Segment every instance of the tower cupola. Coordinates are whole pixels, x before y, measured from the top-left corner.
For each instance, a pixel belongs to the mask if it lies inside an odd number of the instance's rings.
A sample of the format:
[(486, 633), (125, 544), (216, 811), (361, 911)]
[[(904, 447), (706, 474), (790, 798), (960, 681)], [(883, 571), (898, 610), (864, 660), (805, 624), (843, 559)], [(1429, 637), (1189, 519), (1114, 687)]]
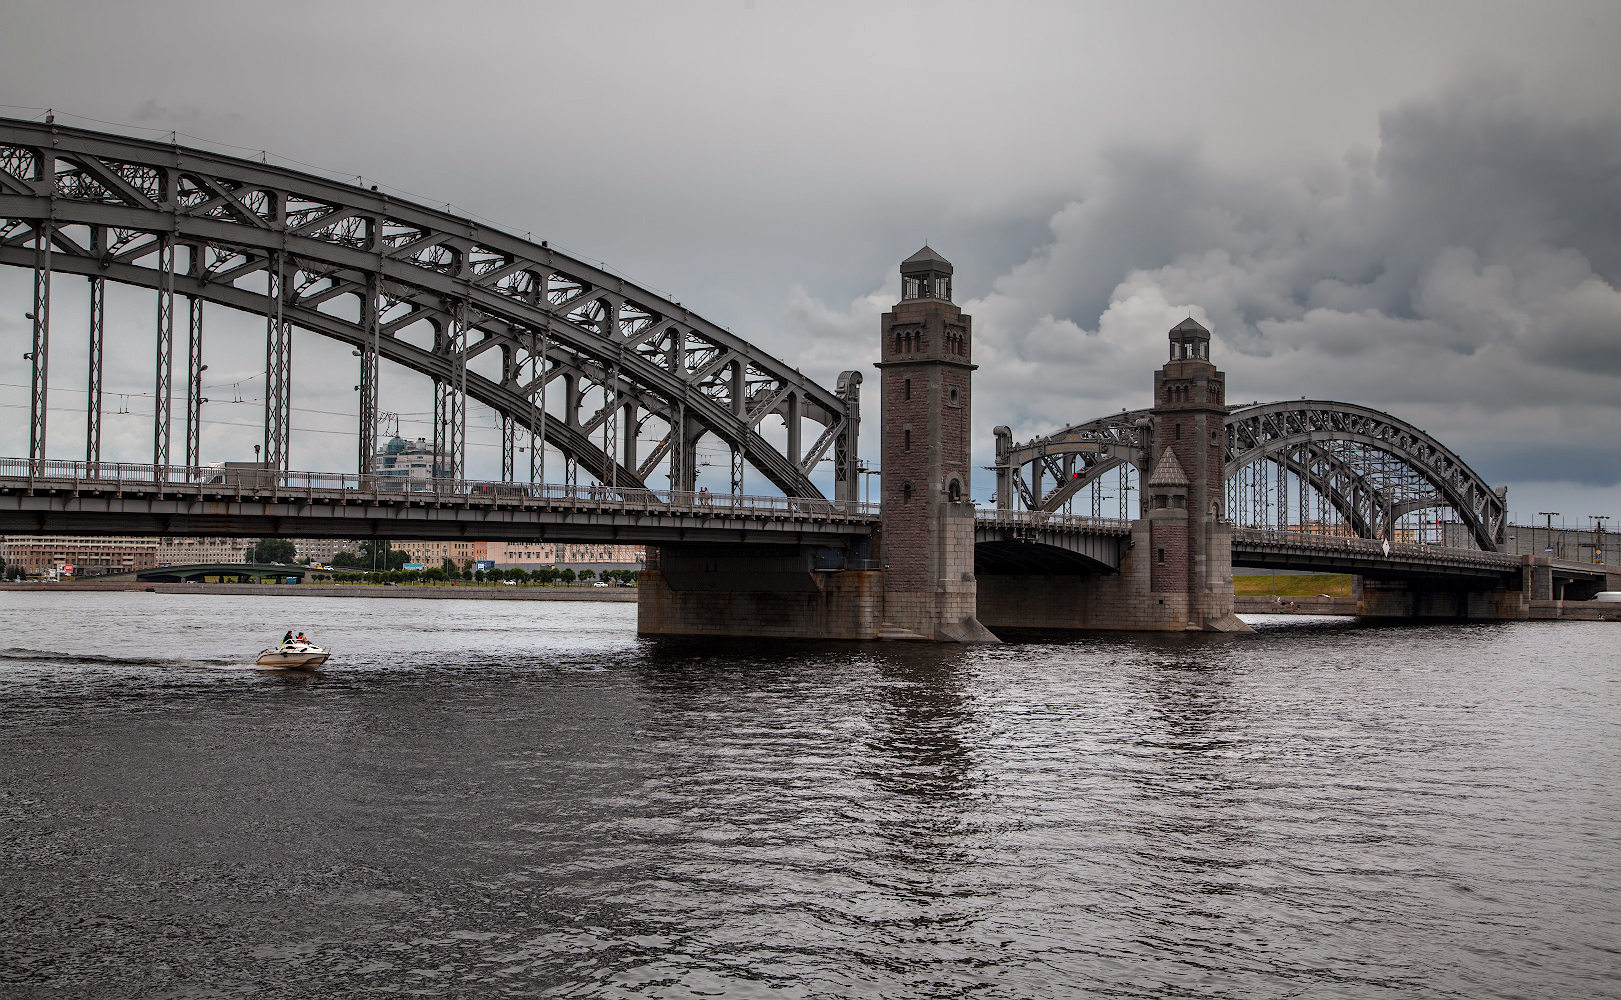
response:
[(1210, 362), (1210, 331), (1190, 317), (1169, 330), (1170, 351), (1169, 362), (1196, 361)]
[(951, 288), (953, 265), (931, 248), (926, 245), (921, 249), (903, 261), (900, 267), (903, 285), (902, 300), (923, 299), (938, 299), (950, 302), (952, 297)]

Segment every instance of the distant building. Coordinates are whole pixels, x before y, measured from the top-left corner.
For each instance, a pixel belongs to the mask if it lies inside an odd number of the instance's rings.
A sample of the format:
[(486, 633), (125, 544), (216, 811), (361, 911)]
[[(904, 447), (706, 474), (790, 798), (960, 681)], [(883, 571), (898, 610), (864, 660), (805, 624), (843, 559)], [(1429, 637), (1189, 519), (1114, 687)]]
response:
[(521, 568), (527, 571), (547, 567), (583, 569), (621, 569), (640, 570), (645, 563), (645, 546), (598, 544), (564, 544), (540, 542), (490, 542), (489, 557), (497, 569)]
[(408, 490), (427, 489), (427, 480), (442, 477), (448, 464), (443, 454), (436, 452), (432, 443), (423, 437), (410, 442), (396, 435), (377, 451), (373, 471), (378, 477), (401, 480), (400, 488)]
[(295, 561), (301, 561), (307, 557), (315, 564), (330, 565), (337, 552), (359, 553), (359, 542), (355, 540), (337, 539), (312, 539), (294, 538), (295, 552)]
[(156, 539), (156, 566), (174, 566), (219, 563), (243, 563), (246, 551), (254, 547), (258, 540), (251, 538), (187, 537), (164, 537)]
[(75, 576), (93, 576), (153, 568), (157, 562), (158, 539), (149, 537), (33, 536), (5, 536), (1, 545), (7, 566), (20, 566), (28, 576), (70, 573)]
[(451, 559), (459, 569), (475, 562), (489, 558), (487, 551), (490, 543), (482, 542), (400, 540), (389, 542), (392, 550), (406, 553), (409, 562), (418, 563), (429, 568), (441, 567), (445, 559)]

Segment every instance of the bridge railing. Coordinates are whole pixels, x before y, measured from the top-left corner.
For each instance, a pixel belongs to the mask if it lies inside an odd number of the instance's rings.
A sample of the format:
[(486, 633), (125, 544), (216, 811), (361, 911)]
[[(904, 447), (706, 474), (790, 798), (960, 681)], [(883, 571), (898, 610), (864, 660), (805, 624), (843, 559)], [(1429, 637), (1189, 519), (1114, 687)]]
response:
[(1006, 525), (1010, 527), (1043, 527), (1073, 530), (1086, 530), (1129, 531), (1132, 522), (1128, 519), (1097, 517), (1051, 512), (992, 508), (976, 510), (976, 523)]
[(423, 503), (480, 503), (498, 506), (563, 505), (601, 509), (709, 515), (834, 517), (848, 520), (877, 521), (880, 504), (825, 499), (612, 487), (604, 484), (542, 484), (456, 479), (273, 470), (248, 466), (158, 466), (149, 464), (55, 460), (36, 462), (19, 458), (0, 458), (0, 488), (83, 492), (160, 493), (177, 495), (255, 497)]
[(1388, 542), (1377, 539), (1252, 528), (1234, 528), (1233, 539), (1235, 545), (1246, 544), (1275, 549), (1282, 548), (1325, 553), (1353, 553), (1368, 557), (1413, 558), (1427, 561), (1486, 567), (1496, 569), (1519, 564), (1519, 557), (1502, 553), (1408, 542)]

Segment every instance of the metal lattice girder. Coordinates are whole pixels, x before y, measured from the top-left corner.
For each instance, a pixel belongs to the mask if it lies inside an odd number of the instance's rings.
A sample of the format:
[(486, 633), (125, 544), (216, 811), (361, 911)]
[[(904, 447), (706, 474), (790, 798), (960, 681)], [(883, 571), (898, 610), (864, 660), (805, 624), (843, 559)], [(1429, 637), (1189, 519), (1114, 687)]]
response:
[(193, 478), (199, 473), (202, 465), (200, 448), (202, 391), (202, 352), (203, 302), (195, 297), (188, 296), (188, 354), (186, 429), (186, 465)]
[(101, 277), (90, 277), (90, 289), (87, 389), (87, 415), (86, 460), (93, 467), (100, 462), (101, 440), (102, 393), (104, 370), (104, 339), (105, 283)]
[(154, 400), (154, 465), (167, 468), (169, 462), (172, 425), (171, 416), (173, 359), (174, 300), (174, 244), (166, 238), (162, 238), (159, 249), (159, 281), (157, 300), (156, 374)]
[(379, 298), (378, 283), (374, 274), (368, 277), (365, 293), (361, 303), (362, 342), (357, 353), (360, 359), (360, 378), (357, 390), (360, 396), (358, 409), (357, 474), (366, 475), (374, 473), (375, 451), (377, 445), (379, 412), (378, 405), (378, 339), (380, 335)]
[(269, 468), (284, 470), (289, 469), (291, 366), (291, 319), (287, 314), (287, 264), (283, 253), (271, 252), (266, 267), (268, 278), (267, 293), (266, 380), (264, 432), (264, 460)]
[[(1468, 525), (1479, 547), (1495, 551), (1505, 540), (1506, 500), (1455, 454), (1423, 431), (1389, 414), (1356, 404), (1304, 400), (1234, 407), (1226, 418), (1226, 473), (1230, 478), (1255, 461), (1284, 462), (1366, 537), (1383, 537), (1403, 514), (1426, 508), (1449, 507)], [(1103, 470), (1097, 466), (1110, 458), (1142, 470), (1145, 437), (1153, 412), (1145, 409), (1110, 415), (1016, 445), (1003, 428), (997, 436), (998, 505), (1011, 508), (1016, 495), (1027, 509), (1054, 510)], [(1080, 479), (1042, 499), (1034, 497), (1021, 476), (1024, 466), (1039, 468), (1059, 455), (1074, 455), (1086, 467)], [(1391, 469), (1376, 468), (1375, 454), (1392, 458)]]
[(48, 400), (48, 376), (53, 230), (50, 219), (34, 225), (32, 333), (31, 368), (30, 459), (32, 468), (42, 470), (46, 455)]
[[(282, 328), (299, 327), (361, 347), (367, 340), (366, 327), (319, 306), (347, 296), (363, 300), (373, 279), (386, 306), (381, 324), (380, 356), (453, 385), (466, 361), (495, 348), (504, 356), (499, 377), (466, 374), (466, 396), (527, 423), (546, 380), (571, 376), (595, 383), (614, 367), (613, 399), (634, 404), (656, 426), (681, 429), (685, 448), (703, 433), (742, 444), (749, 461), (778, 488), (793, 496), (819, 497), (804, 468), (760, 437), (759, 422), (772, 413), (786, 420), (795, 397), (802, 417), (828, 427), (849, 419), (854, 401), (807, 380), (794, 369), (690, 310), (586, 262), (462, 217), (296, 171), (169, 144), (0, 118), (0, 263), (30, 267), (27, 249), (5, 240), (7, 220), (48, 218), (53, 203), (66, 236), (55, 239), (51, 269), (155, 288), (155, 233), (196, 247), (204, 262), (197, 275), (177, 278), (177, 291), (232, 308), (258, 312), (265, 299), (237, 283), (271, 271), (285, 274), (275, 300)], [(643, 481), (568, 421), (546, 415), (537, 433), (569, 461), (582, 464), (601, 481), (639, 488)], [(446, 327), (456, 303), (465, 303), (469, 318), (466, 342), (453, 357), (446, 340), (422, 349), (394, 335), (419, 321)], [(285, 465), (285, 412), (270, 407), (266, 421), (277, 426), (270, 456)], [(541, 365), (533, 364), (535, 330), (547, 330)], [(92, 233), (106, 237), (102, 251), (91, 252)]]

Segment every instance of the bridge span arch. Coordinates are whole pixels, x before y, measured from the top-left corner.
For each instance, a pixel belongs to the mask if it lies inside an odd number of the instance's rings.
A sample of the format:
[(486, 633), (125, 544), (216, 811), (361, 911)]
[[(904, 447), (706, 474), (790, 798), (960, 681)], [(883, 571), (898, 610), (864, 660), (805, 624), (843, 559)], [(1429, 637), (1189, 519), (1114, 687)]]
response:
[[(1226, 513), (1235, 523), (1285, 527), (1289, 509), (1288, 489), (1308, 490), (1332, 511), (1345, 532), (1361, 538), (1393, 539), (1404, 516), (1436, 508), (1452, 510), (1479, 548), (1495, 552), (1504, 543), (1507, 518), (1505, 490), (1492, 488), (1454, 452), (1426, 432), (1390, 414), (1362, 405), (1320, 400), (1301, 400), (1232, 406), (1225, 418)], [(1017, 444), (1005, 427), (996, 428), (997, 507), (1055, 512), (1107, 473), (1125, 466), (1142, 471), (1154, 428), (1153, 410), (1143, 409), (1104, 416)], [(1262, 502), (1252, 500), (1258, 482), (1265, 487)], [(1305, 500), (1295, 500), (1296, 514), (1306, 508)], [(1053, 487), (1043, 492), (1043, 481), (1050, 477)], [(1277, 475), (1282, 485), (1266, 481)]]
[[(855, 500), (860, 373), (845, 373), (836, 389), (827, 389), (752, 344), (676, 302), (540, 242), (366, 187), (204, 150), (36, 122), (0, 119), (0, 263), (34, 271), (30, 459), (46, 460), (51, 274), (84, 275), (92, 285), (90, 419), (84, 457), (100, 462), (100, 313), (106, 280), (151, 289), (158, 295), (153, 464), (170, 466), (170, 395), (186, 397), (184, 465), (199, 466), (201, 303), (208, 302), (267, 318), (265, 457), (274, 468), (289, 469), (292, 326), (354, 346), (360, 359), (359, 471), (367, 472), (378, 424), (377, 361), (380, 357), (431, 378), (435, 385), (435, 441), (446, 451), (447, 479), (463, 478), (467, 398), (496, 410), (503, 422), (505, 479), (527, 480), (515, 467), (515, 443), (521, 435), (554, 449), (611, 488), (640, 489), (662, 464), (674, 490), (692, 489), (700, 437), (718, 438), (732, 452), (732, 492), (741, 493), (747, 464), (790, 497), (821, 497), (809, 476), (819, 462), (832, 458), (836, 499)], [(786, 425), (786, 447), (778, 448), (762, 434), (764, 421), (774, 415)], [(641, 436), (659, 438), (650, 455), (637, 454)], [(187, 342), (177, 358), (176, 325)], [(594, 413), (581, 412), (587, 398), (599, 403)], [(190, 363), (181, 385), (173, 369)], [(807, 421), (815, 437), (801, 439)]]

